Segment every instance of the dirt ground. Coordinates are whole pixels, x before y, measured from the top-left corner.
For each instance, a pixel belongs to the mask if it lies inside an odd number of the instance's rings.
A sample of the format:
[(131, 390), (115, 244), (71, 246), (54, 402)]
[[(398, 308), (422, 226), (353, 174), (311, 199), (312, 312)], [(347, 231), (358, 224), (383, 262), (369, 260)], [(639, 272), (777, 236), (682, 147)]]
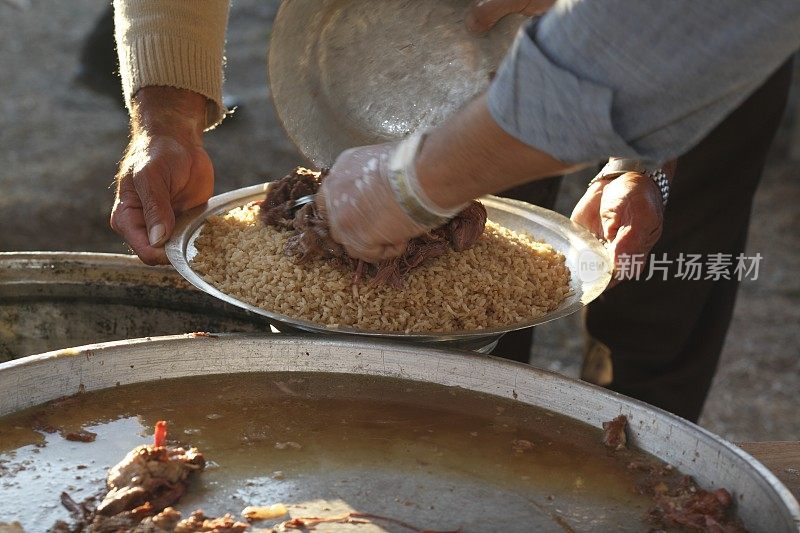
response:
[[(72, 83), (81, 41), (107, 3), (94, 0), (51, 2), (32, 0), (27, 8), (15, 9), (10, 2), (0, 2), (0, 251), (35, 250), (127, 251), (106, 225), (112, 196), (109, 188), (118, 159), (126, 142), (127, 118), (116, 101), (96, 95)], [(742, 285), (733, 322), (716, 379), (701, 424), (733, 441), (800, 439), (800, 276), (800, 208), (800, 161), (789, 160), (789, 125), (788, 121), (775, 147), (755, 203), (749, 250), (764, 255), (759, 279)], [(218, 193), (280, 176), (302, 160), (277, 123), (269, 101), (265, 57), (271, 24), (278, 3), (274, 0), (237, 0), (232, 10), (228, 46), (227, 91), (239, 99), (243, 109), (206, 139), (216, 168)], [(539, 328), (532, 364), (576, 376), (579, 368), (583, 338), (577, 315)], [(586, 182), (580, 176), (567, 178), (558, 209), (568, 214)]]

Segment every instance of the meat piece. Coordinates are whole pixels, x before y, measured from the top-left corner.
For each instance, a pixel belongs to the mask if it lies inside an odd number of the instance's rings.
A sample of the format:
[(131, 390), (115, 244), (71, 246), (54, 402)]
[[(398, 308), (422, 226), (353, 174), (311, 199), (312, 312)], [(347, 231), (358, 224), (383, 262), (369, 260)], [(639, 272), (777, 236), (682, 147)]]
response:
[(107, 492), (97, 506), (98, 496), (89, 496), (79, 504), (66, 493), (61, 494), (62, 505), (71, 513), (74, 523), (72, 527), (63, 522), (57, 523), (52, 530), (61, 531), (96, 533), (162, 533), (166, 532), (189, 533), (197, 532), (238, 533), (247, 530), (248, 524), (235, 520), (230, 514), (220, 518), (206, 517), (202, 511), (196, 511), (188, 518), (182, 519), (181, 513), (169, 506), (177, 502), (187, 489), (189, 477), (192, 473), (203, 469), (205, 465), (204, 457), (198, 450), (166, 445), (167, 427), (166, 422), (160, 420), (155, 427), (154, 444), (138, 446), (128, 453), (124, 459), (110, 470), (107, 479)]
[(293, 172), (271, 185), (266, 197), (259, 205), (261, 210), (259, 217), (267, 225), (295, 231), (286, 243), (285, 252), (301, 263), (316, 259), (328, 260), (340, 267), (354, 272), (354, 283), (365, 277), (372, 277), (370, 284), (376, 286), (386, 285), (400, 287), (403, 279), (410, 271), (429, 260), (447, 253), (450, 248), (459, 252), (471, 248), (483, 233), (487, 217), (486, 210), (480, 202), (474, 201), (444, 225), (411, 240), (402, 256), (376, 265), (368, 264), (349, 257), (343, 247), (331, 238), (327, 221), (314, 204), (308, 204), (293, 212), (293, 202), (300, 197), (316, 193), (327, 171), (317, 173), (299, 166)]
[(166, 531), (174, 531), (182, 518), (181, 513), (172, 507), (167, 507), (157, 515), (145, 518), (137, 527), (138, 530), (144, 531), (148, 531), (152, 530), (157, 531), (161, 530)]
[(674, 488), (669, 488), (666, 482), (659, 482), (652, 487), (654, 500), (654, 505), (648, 513), (648, 518), (659, 527), (668, 528), (676, 527), (689, 531), (724, 533), (740, 533), (746, 531), (741, 521), (733, 516), (733, 499), (730, 493), (724, 488), (708, 491), (701, 489), (691, 477), (684, 476), (680, 485)]
[(129, 452), (124, 459), (110, 470), (107, 480), (108, 492), (97, 508), (97, 514), (109, 516), (149, 503), (157, 512), (179, 500), (186, 490), (188, 483), (187, 479), (190, 474), (204, 468), (205, 462), (202, 454), (195, 448), (190, 448), (142, 445)]
[(80, 442), (91, 442), (95, 441), (97, 434), (83, 429), (78, 431), (66, 433), (64, 436), (65, 440)]
[(625, 431), (627, 424), (627, 419), (625, 415), (620, 415), (610, 421), (603, 422), (602, 425), (604, 431), (603, 438), (603, 444), (607, 447), (613, 450), (620, 450), (626, 447), (627, 440)]
[(248, 530), (249, 524), (235, 520), (230, 514), (217, 518), (212, 518), (206, 517), (202, 511), (196, 510), (190, 517), (180, 521), (175, 527), (174, 532), (179, 533), (211, 532), (216, 533), (240, 533)]

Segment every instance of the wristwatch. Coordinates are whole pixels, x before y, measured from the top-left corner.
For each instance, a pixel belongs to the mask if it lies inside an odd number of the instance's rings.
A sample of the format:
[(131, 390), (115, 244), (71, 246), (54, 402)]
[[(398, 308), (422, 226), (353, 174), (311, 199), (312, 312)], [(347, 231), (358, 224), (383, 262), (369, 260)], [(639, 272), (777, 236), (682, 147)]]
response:
[(611, 180), (629, 172), (633, 172), (645, 175), (651, 178), (659, 188), (662, 198), (663, 205), (666, 206), (670, 192), (669, 180), (662, 168), (650, 169), (641, 161), (627, 158), (611, 158), (606, 164), (592, 180), (587, 184), (590, 186), (598, 181), (605, 180)]

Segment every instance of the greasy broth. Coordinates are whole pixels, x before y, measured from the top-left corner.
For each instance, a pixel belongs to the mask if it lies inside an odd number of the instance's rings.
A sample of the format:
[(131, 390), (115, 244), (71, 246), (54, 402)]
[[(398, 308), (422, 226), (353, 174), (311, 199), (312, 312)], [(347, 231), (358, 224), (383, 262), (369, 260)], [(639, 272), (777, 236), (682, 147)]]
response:
[[(651, 502), (635, 490), (641, 474), (625, 467), (632, 460), (654, 460), (639, 451), (608, 452), (603, 446), (601, 431), (539, 408), (461, 389), (385, 378), (291, 372), (242, 374), (165, 380), (84, 393), (0, 419), (0, 522), (19, 520), (28, 531), (44, 531), (58, 519), (69, 519), (59, 502), (60, 492), (66, 489), (76, 501), (103, 489), (106, 472), (134, 446), (151, 441), (155, 421), (168, 420), (170, 441), (198, 447), (209, 462), (207, 469), (195, 478), (178, 508), (186, 513), (201, 506), (209, 514), (238, 513), (247, 505), (286, 504), (292, 516), (330, 515), (352, 510), (394, 517), (425, 528), (482, 531), (646, 530), (644, 515)], [(322, 525), (317, 530), (397, 531), (385, 523), (378, 526)], [(94, 443), (67, 441), (62, 435), (82, 428), (98, 434)], [(530, 450), (519, 450), (518, 438), (534, 444)], [(51, 434), (41, 430), (49, 425), (57, 430)]]

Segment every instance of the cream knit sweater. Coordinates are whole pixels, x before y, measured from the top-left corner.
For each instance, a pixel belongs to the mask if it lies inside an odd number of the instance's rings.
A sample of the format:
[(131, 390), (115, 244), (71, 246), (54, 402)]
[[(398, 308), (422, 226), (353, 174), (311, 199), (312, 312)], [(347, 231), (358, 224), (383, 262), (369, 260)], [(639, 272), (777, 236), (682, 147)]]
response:
[(120, 64), (122, 83), (126, 105), (130, 108), (131, 97), (141, 88), (147, 86), (168, 86), (191, 90), (209, 98), (207, 127), (213, 127), (223, 119), (226, 111), (221, 98), (223, 74), (224, 48), (229, 6), (229, 0), (114, 0), (116, 38)]

